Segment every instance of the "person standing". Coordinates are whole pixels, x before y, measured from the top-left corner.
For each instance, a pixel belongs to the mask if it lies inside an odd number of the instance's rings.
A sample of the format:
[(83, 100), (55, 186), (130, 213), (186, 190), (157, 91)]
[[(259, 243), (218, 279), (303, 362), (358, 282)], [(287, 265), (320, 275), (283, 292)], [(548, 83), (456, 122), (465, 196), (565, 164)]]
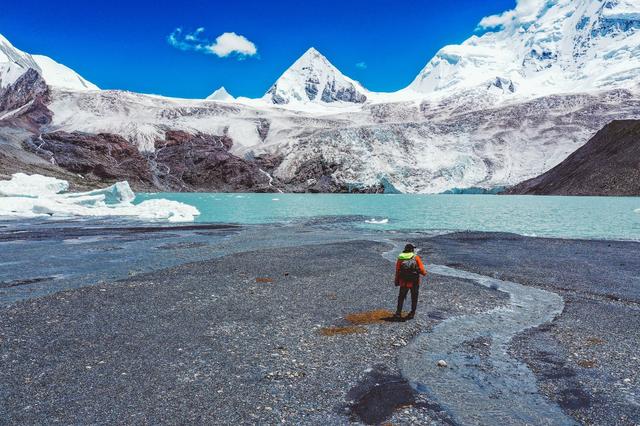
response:
[(396, 312), (394, 318), (401, 318), (402, 309), (408, 292), (411, 291), (411, 310), (406, 319), (413, 319), (415, 315), (417, 307), (420, 281), (420, 276), (426, 276), (426, 271), (424, 265), (421, 259), (415, 252), (415, 246), (411, 244), (407, 244), (402, 252), (398, 257), (396, 264), (395, 281), (395, 286), (399, 287), (399, 292)]

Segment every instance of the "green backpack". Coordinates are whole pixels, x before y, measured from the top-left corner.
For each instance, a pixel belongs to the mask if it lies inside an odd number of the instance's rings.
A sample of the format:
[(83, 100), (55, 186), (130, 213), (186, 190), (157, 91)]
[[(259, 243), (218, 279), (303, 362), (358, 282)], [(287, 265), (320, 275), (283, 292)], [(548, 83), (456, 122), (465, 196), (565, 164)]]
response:
[(399, 274), (400, 279), (407, 281), (413, 281), (417, 280), (420, 274), (419, 268), (416, 259), (415, 255), (408, 259), (401, 259), (400, 269)]

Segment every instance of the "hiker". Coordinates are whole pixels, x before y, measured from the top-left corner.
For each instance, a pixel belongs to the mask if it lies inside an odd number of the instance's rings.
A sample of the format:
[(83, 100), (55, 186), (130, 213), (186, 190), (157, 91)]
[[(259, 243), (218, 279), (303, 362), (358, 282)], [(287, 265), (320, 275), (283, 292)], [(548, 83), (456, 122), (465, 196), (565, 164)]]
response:
[(395, 286), (400, 287), (399, 292), (396, 312), (394, 318), (401, 318), (402, 309), (408, 292), (411, 291), (411, 310), (406, 319), (413, 319), (415, 315), (417, 306), (420, 280), (420, 275), (426, 275), (426, 271), (423, 263), (421, 259), (415, 252), (415, 246), (411, 244), (407, 244), (402, 252), (398, 257), (396, 264), (395, 282)]

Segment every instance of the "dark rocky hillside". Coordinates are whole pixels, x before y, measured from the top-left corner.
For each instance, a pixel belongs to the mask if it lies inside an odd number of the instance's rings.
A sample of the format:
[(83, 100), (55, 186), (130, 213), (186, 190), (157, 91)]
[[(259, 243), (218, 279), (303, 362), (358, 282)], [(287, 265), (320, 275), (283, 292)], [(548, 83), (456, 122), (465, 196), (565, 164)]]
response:
[(599, 131), (595, 136), (561, 163), (547, 172), (535, 178), (523, 182), (508, 189), (505, 194), (558, 195), (636, 196), (640, 194), (640, 120), (623, 120), (612, 122)]

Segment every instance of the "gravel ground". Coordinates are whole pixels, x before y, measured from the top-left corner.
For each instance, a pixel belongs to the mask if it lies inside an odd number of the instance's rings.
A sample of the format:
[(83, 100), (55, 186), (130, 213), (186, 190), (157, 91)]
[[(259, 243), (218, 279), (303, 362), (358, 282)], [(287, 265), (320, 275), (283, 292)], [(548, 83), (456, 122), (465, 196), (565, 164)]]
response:
[[(363, 241), (244, 252), (213, 260), (187, 264), (117, 282), (72, 290), (0, 308), (0, 424), (90, 423), (183, 424), (337, 424), (389, 421), (395, 424), (449, 424), (448, 416), (423, 396), (414, 394), (399, 375), (395, 357), (413, 336), (449, 316), (484, 311), (504, 303), (506, 295), (462, 280), (431, 275), (422, 290), (418, 315), (415, 321), (365, 324), (353, 334), (323, 335), (325, 327), (354, 327), (344, 319), (348, 314), (377, 309), (393, 310), (397, 293), (392, 282), (392, 265), (380, 256), (390, 246)], [(390, 408), (379, 402), (397, 398)]]
[(526, 332), (514, 339), (511, 349), (513, 355), (527, 363), (536, 375), (542, 392), (581, 423), (591, 425), (640, 425), (640, 301), (640, 244), (632, 242), (580, 241), (537, 239), (501, 234), (461, 233), (422, 240), (420, 245), (431, 261), (527, 285), (538, 286), (562, 295), (565, 300), (565, 311), (554, 322)]

